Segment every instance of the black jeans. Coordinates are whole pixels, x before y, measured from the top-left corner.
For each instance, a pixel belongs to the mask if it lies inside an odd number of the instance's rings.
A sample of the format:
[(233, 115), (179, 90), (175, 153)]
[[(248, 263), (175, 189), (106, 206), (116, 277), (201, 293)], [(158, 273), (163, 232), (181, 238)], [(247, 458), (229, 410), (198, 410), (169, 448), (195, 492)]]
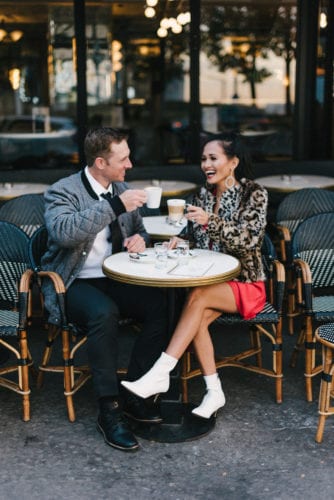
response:
[(143, 323), (142, 328), (136, 339), (129, 364), (127, 378), (134, 381), (148, 370), (166, 347), (168, 339), (168, 318), (167, 295), (163, 289), (123, 284), (107, 278), (96, 278), (94, 279), (77, 279), (69, 288), (66, 295), (68, 320), (78, 326), (88, 336), (87, 347), (89, 363), (92, 370), (94, 387), (98, 398), (118, 394), (119, 390), (117, 374), (118, 342), (118, 323), (120, 316), (131, 317)]

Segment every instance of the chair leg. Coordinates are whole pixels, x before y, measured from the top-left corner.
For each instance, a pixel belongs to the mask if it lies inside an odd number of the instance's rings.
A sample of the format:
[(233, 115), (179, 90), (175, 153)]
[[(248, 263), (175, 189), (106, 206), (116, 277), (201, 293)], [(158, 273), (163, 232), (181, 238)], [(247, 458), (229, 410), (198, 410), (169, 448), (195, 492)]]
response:
[(312, 386), (312, 378), (314, 374), (313, 370), (315, 366), (315, 353), (316, 343), (313, 335), (311, 318), (307, 317), (305, 327), (305, 377), (306, 397), (307, 401), (311, 402), (313, 401)]
[(291, 269), (288, 269), (286, 273), (287, 283), (286, 290), (287, 288), (287, 309), (288, 327), (288, 331), (290, 335), (294, 335), (294, 319), (297, 315), (295, 310), (296, 306), (295, 296), (296, 290), (295, 284), (293, 278)]
[(251, 347), (257, 351), (258, 351), (256, 355), (256, 363), (258, 367), (262, 367), (262, 356), (261, 341), (260, 334), (259, 330), (255, 327), (250, 327), (250, 332), (249, 330)]
[(274, 350), (273, 353), (274, 358), (273, 363), (273, 369), (275, 372), (277, 377), (276, 380), (276, 403), (282, 403), (283, 399), (283, 362), (282, 339), (282, 317), (276, 327), (276, 343), (273, 347)]
[(300, 351), (302, 351), (304, 347), (305, 341), (305, 325), (303, 325), (299, 334), (290, 359), (290, 367), (295, 368), (297, 363), (297, 359)]
[(19, 336), (20, 354), (21, 358), (19, 361), (21, 365), (18, 370), (19, 374), (19, 385), (23, 399), (23, 421), (30, 421), (30, 399), (29, 376), (29, 363), (28, 354), (27, 333), (25, 329), (19, 331)]
[(64, 367), (64, 394), (66, 399), (66, 403), (67, 407), (68, 417), (71, 422), (75, 422), (75, 413), (73, 401), (73, 395), (72, 391), (73, 385), (73, 368), (70, 351), (70, 334), (69, 329), (62, 329), (62, 348)]
[(54, 341), (60, 332), (59, 328), (53, 325), (48, 325), (48, 333), (47, 340), (39, 370), (37, 378), (37, 387), (40, 388), (42, 387), (44, 380), (44, 373), (43, 369), (47, 367), (49, 363), (52, 353)]
[(322, 346), (323, 368), (323, 372), (320, 386), (319, 399), (319, 417), (315, 440), (316, 442), (321, 443), (323, 439), (323, 436), (325, 425), (326, 420), (330, 413), (329, 410), (331, 397), (332, 381), (333, 363), (332, 365), (333, 357), (333, 352), (331, 348), (324, 345)]

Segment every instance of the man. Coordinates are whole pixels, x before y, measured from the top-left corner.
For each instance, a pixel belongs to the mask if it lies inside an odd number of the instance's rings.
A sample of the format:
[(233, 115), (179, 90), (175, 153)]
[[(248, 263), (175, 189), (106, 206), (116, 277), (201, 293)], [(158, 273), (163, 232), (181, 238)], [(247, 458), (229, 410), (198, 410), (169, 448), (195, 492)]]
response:
[[(140, 398), (119, 395), (119, 385), (117, 377), (117, 347), (118, 325), (120, 315), (138, 319), (144, 324), (136, 340), (129, 364), (127, 378), (133, 381), (147, 371), (158, 357), (167, 340), (167, 312), (166, 295), (162, 290), (119, 283), (104, 276), (102, 269), (103, 260), (112, 253), (123, 250), (130, 252), (143, 252), (149, 240), (138, 209), (146, 202), (146, 191), (129, 189), (124, 181), (126, 171), (132, 167), (126, 134), (111, 128), (98, 128), (88, 132), (84, 143), (87, 165), (82, 171), (60, 180), (50, 187), (45, 195), (45, 220), (48, 232), (48, 249), (42, 260), (42, 269), (59, 272), (66, 286), (66, 302), (68, 319), (87, 334), (87, 350), (99, 406), (97, 426), (107, 444), (125, 451), (138, 449), (138, 443), (124, 418), (123, 413), (137, 421), (151, 423), (161, 423), (161, 418), (156, 407), (148, 404)], [(49, 321), (59, 325), (60, 318), (55, 295), (50, 283), (44, 283), (45, 304), (50, 314)]]

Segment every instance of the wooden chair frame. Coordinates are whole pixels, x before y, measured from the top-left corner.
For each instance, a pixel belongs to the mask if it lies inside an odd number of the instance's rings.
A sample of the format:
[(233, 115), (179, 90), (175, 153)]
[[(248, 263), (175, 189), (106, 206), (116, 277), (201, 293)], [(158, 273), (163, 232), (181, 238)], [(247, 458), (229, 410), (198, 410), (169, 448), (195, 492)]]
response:
[[(78, 350), (85, 344), (87, 338), (85, 335), (72, 346), (72, 341), (77, 339), (67, 321), (65, 310), (65, 294), (66, 292), (64, 284), (61, 278), (57, 273), (50, 271), (37, 271), (36, 276), (40, 279), (50, 279), (53, 283), (61, 313), (61, 326), (47, 324), (47, 339), (46, 346), (38, 370), (37, 385), (40, 389), (44, 383), (44, 372), (63, 373), (64, 389), (64, 394), (67, 408), (68, 418), (72, 423), (76, 420), (73, 398), (74, 394), (91, 378), (91, 372), (88, 365), (75, 365), (74, 358)], [(50, 361), (54, 342), (59, 335), (61, 335), (63, 365), (50, 365)]]
[[(17, 340), (18, 346), (17, 348), (0, 336), (0, 344), (10, 351), (16, 358), (16, 364), (10, 364), (0, 368), (0, 386), (4, 387), (22, 396), (22, 417), (23, 421), (30, 421), (30, 398), (29, 369), (33, 364), (32, 358), (28, 346), (27, 331), (29, 308), (29, 300), (33, 278), (33, 271), (28, 269), (22, 274), (18, 288), (19, 308), (17, 311), (9, 311), (7, 312), (11, 325), (16, 323), (17, 335)], [(7, 375), (16, 372), (17, 374), (17, 381), (7, 378)]]
[[(299, 352), (305, 348), (305, 380), (306, 398), (310, 403), (313, 399), (312, 386), (312, 379), (322, 371), (322, 364), (317, 364), (316, 355), (316, 345), (315, 330), (318, 325), (334, 321), (334, 284), (323, 266), (332, 266), (330, 255), (333, 254), (331, 238), (333, 234), (333, 227), (327, 227), (332, 224), (334, 213), (323, 213), (308, 218), (300, 225), (295, 234), (292, 242), (294, 249), (293, 267), (296, 284), (296, 306), (302, 319), (302, 325), (291, 358), (291, 367), (295, 366)], [(322, 240), (319, 244), (318, 239), (312, 247), (308, 241), (303, 235), (313, 234), (315, 225), (322, 232)], [(316, 253), (323, 254), (324, 250), (332, 253), (327, 253), (326, 261), (317, 262)], [(303, 239), (300, 245), (299, 231)], [(318, 243), (320, 248), (317, 250)]]

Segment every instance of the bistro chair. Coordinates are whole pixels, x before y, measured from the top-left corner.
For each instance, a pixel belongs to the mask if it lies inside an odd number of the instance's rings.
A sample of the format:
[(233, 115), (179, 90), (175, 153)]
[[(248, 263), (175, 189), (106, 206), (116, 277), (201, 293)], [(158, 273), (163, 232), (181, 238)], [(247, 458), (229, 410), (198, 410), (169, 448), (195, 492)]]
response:
[[(44, 374), (48, 372), (55, 373), (62, 373), (64, 381), (64, 393), (66, 401), (68, 417), (71, 422), (74, 422), (76, 418), (73, 397), (76, 392), (91, 378), (91, 371), (89, 366), (76, 363), (76, 356), (81, 347), (83, 347), (87, 340), (85, 333), (72, 323), (68, 323), (67, 319), (65, 301), (66, 292), (64, 284), (60, 276), (54, 272), (41, 271), (41, 258), (46, 250), (48, 234), (45, 226), (41, 226), (34, 234), (30, 240), (29, 245), (29, 259), (36, 278), (41, 290), (42, 281), (46, 279), (51, 279), (55, 288), (57, 299), (61, 313), (61, 325), (55, 325), (47, 323), (47, 318), (45, 321), (47, 336), (46, 343), (38, 369), (37, 381), (37, 385), (40, 389), (44, 382)], [(62, 365), (56, 365), (52, 364), (52, 355), (57, 337), (61, 337), (62, 353)], [(130, 325), (136, 332), (141, 327), (130, 318), (121, 318), (119, 322), (120, 327)], [(118, 375), (124, 375), (128, 371), (123, 366), (118, 369)], [(41, 293), (41, 302), (43, 305), (43, 298)]]
[(7, 201), (0, 207), (0, 220), (11, 222), (19, 227), (30, 237), (40, 226), (44, 224), (44, 198), (43, 194), (25, 194)]
[(312, 216), (300, 224), (293, 235), (292, 242), (293, 265), (296, 282), (296, 304), (302, 320), (301, 328), (291, 360), (291, 365), (295, 366), (298, 353), (304, 344), (305, 350), (305, 371), (306, 397), (308, 401), (312, 401), (312, 378), (323, 370), (321, 364), (316, 364), (316, 339), (314, 333), (316, 326), (334, 321), (334, 212)]
[(11, 390), (22, 396), (23, 412), (23, 421), (30, 421), (30, 400), (29, 369), (32, 365), (32, 359), (28, 348), (27, 333), (29, 310), (29, 298), (33, 276), (33, 272), (29, 269), (28, 248), (28, 237), (20, 228), (6, 221), (0, 221), (0, 345), (5, 363), (0, 366), (0, 386)]
[(275, 228), (278, 238), (278, 242), (280, 254), (280, 259), (286, 267), (287, 289), (287, 306), (288, 330), (290, 334), (294, 334), (294, 320), (298, 313), (295, 307), (295, 283), (293, 279), (292, 266), (292, 262), (291, 239), (299, 224), (309, 217), (321, 213), (334, 212), (334, 192), (328, 190), (317, 188), (305, 188), (291, 193), (284, 198), (279, 205), (277, 210)]
[[(236, 325), (245, 325), (249, 326), (250, 342), (250, 348), (221, 359), (216, 359), (216, 368), (220, 369), (226, 366), (231, 366), (240, 368), (265, 375), (275, 379), (276, 399), (277, 404), (282, 402), (282, 309), (285, 281), (285, 272), (283, 264), (278, 261), (274, 246), (268, 235), (265, 235), (262, 247), (263, 262), (267, 279), (266, 283), (267, 301), (262, 311), (250, 320), (245, 320), (238, 314), (222, 314), (216, 321), (217, 326)], [(188, 402), (188, 380), (201, 375), (200, 369), (193, 365), (193, 355), (190, 348), (182, 357), (181, 366), (182, 397), (184, 402)], [(261, 341), (262, 335), (272, 344), (272, 362), (269, 368), (265, 367), (262, 360), (263, 351)], [(253, 363), (249, 362), (253, 357)]]
[[(47, 333), (47, 339), (41, 362), (38, 368), (37, 387), (41, 388), (44, 381), (44, 375), (46, 372), (59, 373), (63, 373), (64, 392), (67, 408), (68, 417), (71, 422), (74, 422), (76, 417), (73, 400), (74, 395), (85, 383), (91, 376), (90, 368), (86, 365), (75, 365), (75, 355), (80, 348), (86, 343), (87, 337), (77, 330), (74, 325), (68, 324), (67, 320), (65, 304), (65, 296), (66, 292), (64, 284), (61, 278), (57, 273), (49, 271), (41, 271), (41, 259), (47, 247), (47, 242), (48, 234), (45, 226), (41, 226), (32, 236), (29, 243), (29, 257), (31, 265), (40, 288), (43, 280), (51, 279), (56, 292), (57, 300), (61, 314), (61, 325), (56, 325), (45, 322)], [(58, 336), (61, 336), (62, 352), (62, 365), (57, 365), (51, 364), (51, 358), (55, 342)], [(43, 299), (41, 293), (41, 300), (43, 305)]]
[(334, 343), (334, 323), (329, 323), (323, 325), (316, 329), (315, 334), (316, 339), (322, 346), (322, 371), (318, 406), (319, 418), (315, 441), (319, 443), (322, 443), (325, 424), (327, 417), (334, 414), (334, 405), (331, 404), (331, 400), (334, 396), (333, 385), (333, 381), (334, 365), (333, 361)]

